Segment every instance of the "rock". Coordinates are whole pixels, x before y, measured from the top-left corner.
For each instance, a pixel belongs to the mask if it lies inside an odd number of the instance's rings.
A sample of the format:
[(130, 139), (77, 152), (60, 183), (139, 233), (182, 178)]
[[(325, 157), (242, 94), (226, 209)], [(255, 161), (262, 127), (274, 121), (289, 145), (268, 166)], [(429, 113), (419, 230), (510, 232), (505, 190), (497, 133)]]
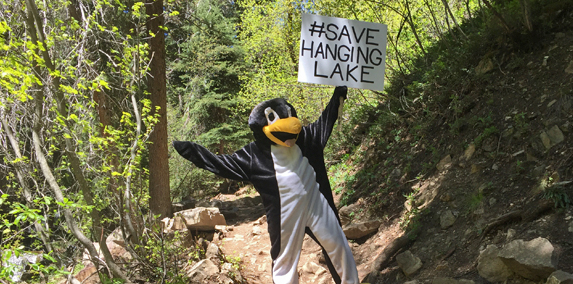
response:
[(485, 250), (481, 251), (478, 260), (478, 265), (477, 267), (479, 275), (484, 278), (490, 282), (502, 282), (507, 280), (513, 273), (498, 256), (500, 250), (497, 246), (493, 245), (488, 245)]
[(527, 279), (538, 281), (545, 279), (556, 270), (557, 262), (553, 246), (547, 239), (539, 237), (530, 241), (516, 240), (506, 245), (498, 254), (498, 255), (505, 265), (511, 270), (517, 274)]
[(440, 217), (440, 224), (442, 229), (446, 229), (454, 224), (456, 220), (456, 218), (453, 214), (451, 210), (446, 210)]
[(449, 193), (445, 193), (440, 196), (440, 200), (443, 202), (448, 202), (452, 201), (452, 197)]
[(191, 197), (187, 197), (179, 202), (175, 203), (172, 204), (172, 208), (173, 212), (177, 212), (193, 208), (195, 207), (196, 201), (195, 199)]
[(121, 228), (119, 227), (117, 227), (106, 239), (106, 243), (110, 243), (113, 242), (121, 246), (125, 247), (125, 242), (122, 236)]
[(544, 131), (540, 134), (540, 138), (542, 142), (545, 147), (546, 151), (547, 150), (552, 146), (551, 140), (545, 131)]
[(478, 173), (481, 169), (478, 165), (474, 164), (472, 164), (471, 167), (470, 173), (473, 174)]
[(233, 219), (238, 217), (239, 215), (239, 208), (237, 207), (231, 207), (233, 208), (228, 208), (220, 209), (222, 214), (225, 216), (226, 220), (229, 219)]
[(573, 275), (563, 271), (559, 270), (552, 273), (547, 280), (546, 284), (573, 284)]
[(190, 209), (178, 212), (176, 216), (181, 216), (185, 221), (187, 228), (191, 231), (195, 230), (200, 231), (211, 231), (215, 230), (215, 225), (226, 225), (226, 221), (224, 216), (220, 212), (218, 208), (214, 207), (197, 207), (199, 208)]
[(242, 276), (240, 272), (237, 268), (238, 267), (234, 266), (230, 263), (226, 262), (221, 267), (221, 273), (219, 274), (227, 275), (233, 279), (235, 279), (235, 281), (234, 281), (230, 279), (232, 281), (222, 282), (218, 282), (221, 283), (230, 283), (228, 284), (237, 283), (245, 283), (245, 281)]
[[(88, 250), (86, 249), (84, 249), (82, 259), (82, 264), (86, 267), (92, 264), (91, 259), (91, 257)], [(99, 243), (95, 242), (93, 244), (95, 248), (99, 258), (104, 259), (104, 257), (102, 253), (100, 248)]]
[(561, 131), (561, 130), (558, 125), (554, 125), (553, 127), (546, 132), (544, 131), (539, 134), (539, 138), (541, 138), (541, 141), (545, 147), (546, 150), (564, 141), (565, 137)]
[(512, 240), (515, 236), (516, 235), (516, 231), (513, 229), (508, 229), (506, 236), (506, 241), (508, 242)]
[(468, 161), (472, 158), (476, 150), (475, 146), (472, 142), (464, 152), (463, 156), (462, 157), (463, 160)]
[(494, 69), (494, 64), (491, 58), (483, 58), (475, 69), (476, 74), (479, 75), (485, 74), (490, 71)]
[(261, 235), (262, 233), (261, 227), (256, 225), (254, 227), (253, 225), (252, 234), (253, 235)]
[(106, 244), (110, 253), (114, 260), (122, 259), (123, 260), (128, 260), (132, 259), (132, 255), (128, 252), (126, 248), (112, 241), (113, 242), (106, 242)]
[(432, 280), (432, 284), (474, 284), (475, 282), (471, 280), (461, 279), (458, 280), (456, 279), (445, 277), (440, 277)]
[(417, 257), (412, 254), (409, 250), (408, 250), (403, 253), (399, 254), (396, 256), (396, 260), (399, 266), (402, 270), (406, 276), (410, 276), (416, 272), (421, 268), (422, 264), (421, 260)]
[(436, 167), (440, 172), (448, 169), (451, 167), (452, 161), (451, 155), (447, 155), (446, 157), (442, 158), (442, 160), (440, 160), (436, 166)]
[(187, 225), (186, 224), (185, 219), (178, 215), (173, 218), (167, 218), (167, 217), (161, 220), (163, 224), (164, 232), (166, 233), (170, 233), (176, 231), (186, 230), (187, 229)]
[(545, 172), (545, 166), (543, 165), (541, 165), (536, 167), (532, 170), (531, 175), (534, 178), (538, 178), (542, 176)]
[(359, 239), (377, 231), (381, 224), (381, 221), (375, 220), (370, 221), (362, 222), (354, 224), (350, 224), (343, 227), (343, 230), (347, 238), (352, 240)]
[(86, 284), (92, 284), (101, 283), (100, 280), (96, 267), (92, 264), (90, 264), (83, 269), (74, 276), (74, 277), (79, 283)]
[(264, 215), (258, 219), (254, 222), (254, 224), (261, 225), (267, 222), (267, 218), (266, 215)]
[(2, 263), (2, 266), (7, 267), (12, 267), (8, 271), (12, 270), (13, 274), (10, 278), (13, 282), (20, 282), (23, 275), (26, 270), (26, 266), (29, 264), (34, 264), (38, 263), (43, 260), (43, 256), (42, 252), (24, 252), (17, 256), (13, 251), (11, 255), (7, 261)]
[(350, 223), (352, 219), (352, 215), (359, 211), (361, 208), (359, 203), (354, 203), (350, 205), (346, 205), (340, 208), (339, 213), (340, 218), (343, 226), (348, 224)]
[(565, 70), (566, 73), (573, 74), (573, 61), (571, 61), (568, 66)]
[(492, 152), (495, 150), (496, 150), (498, 140), (494, 137), (489, 137), (483, 140), (481, 147), (482, 149), (487, 152)]
[(564, 141), (564, 136), (562, 132), (558, 126), (556, 125), (546, 132), (552, 144), (552, 146)]
[(314, 262), (310, 261), (312, 262), (308, 262), (302, 267), (302, 271), (310, 274), (317, 275), (317, 276), (322, 274), (326, 272), (326, 269), (323, 267)]
[(216, 264), (212, 261), (208, 259), (205, 259), (200, 261), (186, 270), (186, 274), (190, 281), (190, 283), (203, 283), (206, 279), (219, 273), (219, 269)]
[(212, 242), (211, 241), (207, 247), (205, 254), (205, 258), (214, 261), (219, 261), (221, 257), (221, 252), (219, 248), (215, 243)]

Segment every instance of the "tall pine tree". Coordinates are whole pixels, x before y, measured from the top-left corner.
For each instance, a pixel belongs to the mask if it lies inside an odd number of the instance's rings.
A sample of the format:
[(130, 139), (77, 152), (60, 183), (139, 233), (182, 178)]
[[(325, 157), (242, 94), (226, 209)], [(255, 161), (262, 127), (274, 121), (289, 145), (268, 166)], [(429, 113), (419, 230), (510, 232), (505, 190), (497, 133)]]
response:
[(209, 0), (197, 2), (180, 16), (185, 19), (183, 30), (186, 34), (172, 35), (170, 49), (174, 51), (171, 68), (170, 83), (172, 90), (171, 99), (178, 107), (179, 116), (189, 123), (184, 124), (179, 138), (197, 141), (217, 152), (222, 154), (230, 151), (243, 144), (249, 132), (246, 126), (247, 115), (237, 112), (238, 96), (241, 87), (239, 77), (245, 71), (244, 52), (237, 39), (235, 31), (237, 18), (234, 4), (227, 1)]
[[(177, 13), (170, 12), (173, 16), (168, 19), (167, 26), (174, 25), (167, 39), (168, 65), (168, 99), (173, 111), (170, 123), (171, 134), (175, 140), (191, 140), (206, 146), (215, 153), (228, 154), (241, 147), (250, 140), (250, 131), (247, 125), (248, 111), (240, 111), (238, 98), (241, 87), (241, 78), (248, 69), (244, 60), (244, 51), (236, 35), (239, 17), (237, 10), (238, 6), (233, 2), (217, 0), (203, 0), (176, 4), (173, 4)], [(189, 164), (182, 165), (181, 160), (171, 159), (172, 186), (174, 196), (185, 195), (202, 190), (210, 191), (222, 180), (213, 176), (208, 176), (200, 171), (189, 172)]]

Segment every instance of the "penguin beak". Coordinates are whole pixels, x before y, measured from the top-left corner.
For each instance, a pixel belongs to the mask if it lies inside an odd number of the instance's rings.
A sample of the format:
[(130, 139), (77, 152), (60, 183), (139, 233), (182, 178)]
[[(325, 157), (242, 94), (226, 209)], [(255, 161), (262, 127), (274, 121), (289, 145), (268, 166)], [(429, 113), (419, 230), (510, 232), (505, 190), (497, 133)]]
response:
[(297, 139), (300, 132), (302, 128), (302, 125), (299, 119), (295, 117), (290, 117), (277, 120), (272, 124), (263, 127), (263, 131), (268, 138), (272, 141), (279, 145), (287, 147), (291, 147), (295, 145)]

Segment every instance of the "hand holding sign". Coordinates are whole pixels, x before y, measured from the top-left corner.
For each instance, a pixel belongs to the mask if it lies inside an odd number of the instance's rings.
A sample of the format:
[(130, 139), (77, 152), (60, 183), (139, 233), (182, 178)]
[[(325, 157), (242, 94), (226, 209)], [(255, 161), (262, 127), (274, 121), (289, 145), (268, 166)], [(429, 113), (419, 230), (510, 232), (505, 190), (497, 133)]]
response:
[(332, 85), (346, 85), (350, 87), (383, 91), (387, 26), (383, 24), (363, 22), (359, 21), (308, 14), (302, 14), (301, 38), (299, 60), (299, 72), (298, 81), (302, 82)]

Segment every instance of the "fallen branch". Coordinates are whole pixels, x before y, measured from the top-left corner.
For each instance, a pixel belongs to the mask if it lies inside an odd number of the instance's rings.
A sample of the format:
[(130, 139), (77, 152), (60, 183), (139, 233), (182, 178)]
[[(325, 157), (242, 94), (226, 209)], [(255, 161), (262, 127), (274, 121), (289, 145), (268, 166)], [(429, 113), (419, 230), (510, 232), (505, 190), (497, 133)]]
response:
[(523, 207), (528, 209), (517, 210), (510, 212), (499, 217), (487, 224), (483, 231), (481, 236), (480, 241), (493, 229), (500, 226), (513, 221), (517, 222), (521, 221), (528, 222), (535, 220), (539, 216), (549, 210), (553, 207), (553, 203), (547, 199), (541, 198), (536, 201), (530, 202)]
[(389, 245), (377, 256), (372, 265), (370, 273), (366, 276), (364, 278), (360, 283), (375, 283), (380, 271), (389, 264), (395, 254), (399, 251), (412, 245), (415, 240), (415, 238), (421, 229), (421, 226), (418, 227), (396, 239)]

